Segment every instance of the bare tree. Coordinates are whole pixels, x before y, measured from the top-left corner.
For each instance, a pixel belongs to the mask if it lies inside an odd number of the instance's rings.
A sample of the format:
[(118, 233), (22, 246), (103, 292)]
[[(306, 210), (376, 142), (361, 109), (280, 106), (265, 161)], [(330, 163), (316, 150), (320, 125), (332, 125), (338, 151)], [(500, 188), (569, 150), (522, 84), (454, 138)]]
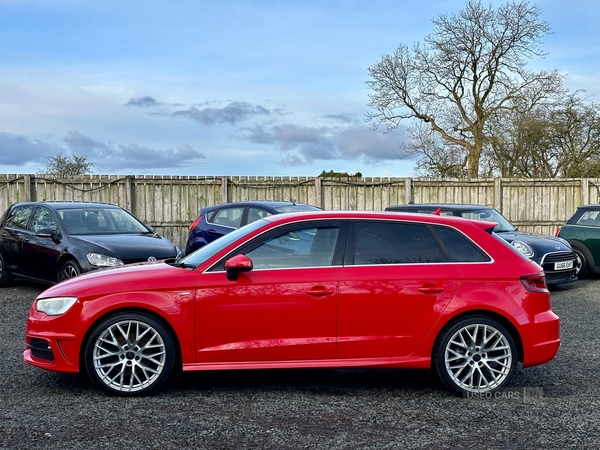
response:
[(43, 172), (43, 173), (53, 175), (59, 178), (67, 178), (89, 174), (90, 171), (93, 166), (93, 163), (89, 162), (85, 156), (71, 155), (73, 156), (64, 156), (61, 154), (48, 157), (49, 162)]
[(509, 3), (496, 9), (483, 7), (481, 3), (469, 0), (464, 10), (455, 15), (442, 15), (432, 21), (437, 28), (426, 37), (424, 45), (416, 44), (411, 48), (401, 44), (393, 55), (386, 55), (369, 68), (370, 80), (366, 83), (371, 90), (369, 106), (375, 110), (366, 116), (375, 129), (385, 124), (388, 132), (396, 128), (403, 119), (413, 119), (424, 123), (444, 140), (451, 144), (453, 151), (459, 148), (463, 154), (464, 168), (468, 178), (478, 177), (482, 149), (491, 138), (485, 123), (503, 110), (518, 110), (524, 113), (547, 99), (561, 93), (563, 77), (556, 71), (533, 72), (526, 68), (528, 60), (546, 55), (537, 47), (543, 37), (550, 32), (548, 24), (539, 20), (541, 10), (525, 1)]
[(588, 102), (577, 93), (559, 98), (555, 104), (537, 108), (524, 114), (512, 111), (496, 116), (489, 122), (492, 138), (484, 153), (484, 159), (501, 175), (507, 177), (596, 177), (600, 175), (598, 168), (600, 164), (600, 112), (596, 104)]

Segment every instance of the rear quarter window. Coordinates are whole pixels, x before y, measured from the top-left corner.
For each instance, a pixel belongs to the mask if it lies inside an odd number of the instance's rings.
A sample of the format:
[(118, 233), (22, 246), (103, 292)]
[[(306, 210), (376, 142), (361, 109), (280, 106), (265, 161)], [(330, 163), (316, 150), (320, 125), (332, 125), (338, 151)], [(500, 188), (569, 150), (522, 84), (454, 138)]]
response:
[(446, 249), (449, 257), (452, 261), (459, 262), (485, 262), (490, 261), (490, 257), (481, 250), (480, 248), (464, 235), (458, 231), (450, 227), (436, 226), (434, 231)]
[(587, 226), (600, 227), (600, 211), (596, 211), (590, 210), (591, 211), (586, 211), (577, 219), (576, 224), (581, 225)]

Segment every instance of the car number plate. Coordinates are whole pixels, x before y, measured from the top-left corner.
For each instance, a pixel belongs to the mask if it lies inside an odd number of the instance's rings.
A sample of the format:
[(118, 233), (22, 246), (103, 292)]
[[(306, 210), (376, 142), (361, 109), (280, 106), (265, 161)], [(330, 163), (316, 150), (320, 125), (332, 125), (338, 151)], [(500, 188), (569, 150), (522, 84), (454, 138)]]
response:
[(573, 268), (573, 261), (566, 261), (562, 262), (556, 262), (554, 266), (554, 270), (562, 270), (569, 269)]

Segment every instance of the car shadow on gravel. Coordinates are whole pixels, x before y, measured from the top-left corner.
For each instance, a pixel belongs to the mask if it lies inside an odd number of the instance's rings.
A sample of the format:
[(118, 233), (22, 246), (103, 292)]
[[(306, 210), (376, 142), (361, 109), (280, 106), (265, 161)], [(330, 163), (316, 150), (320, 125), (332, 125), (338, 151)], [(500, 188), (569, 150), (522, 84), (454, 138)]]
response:
[(271, 370), (247, 370), (213, 371), (175, 374), (165, 387), (169, 392), (228, 391), (297, 391), (301, 393), (319, 393), (331, 395), (389, 390), (418, 392), (423, 391), (445, 391), (436, 377), (426, 370), (370, 369), (275, 369)]

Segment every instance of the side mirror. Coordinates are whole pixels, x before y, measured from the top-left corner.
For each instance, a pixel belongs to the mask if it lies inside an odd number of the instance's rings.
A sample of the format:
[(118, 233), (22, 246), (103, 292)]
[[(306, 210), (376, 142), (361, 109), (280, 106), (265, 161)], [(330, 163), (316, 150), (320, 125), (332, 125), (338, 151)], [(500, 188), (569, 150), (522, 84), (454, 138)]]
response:
[(228, 280), (233, 281), (237, 281), (239, 273), (249, 271), (253, 269), (253, 263), (247, 256), (243, 255), (237, 255), (225, 261), (226, 276)]
[(55, 229), (45, 228), (37, 231), (36, 234), (39, 237), (51, 237), (56, 234)]
[(50, 238), (56, 243), (60, 242), (60, 235), (58, 234), (56, 229), (44, 228), (45, 229), (41, 229), (36, 232), (36, 236), (46, 238)]

